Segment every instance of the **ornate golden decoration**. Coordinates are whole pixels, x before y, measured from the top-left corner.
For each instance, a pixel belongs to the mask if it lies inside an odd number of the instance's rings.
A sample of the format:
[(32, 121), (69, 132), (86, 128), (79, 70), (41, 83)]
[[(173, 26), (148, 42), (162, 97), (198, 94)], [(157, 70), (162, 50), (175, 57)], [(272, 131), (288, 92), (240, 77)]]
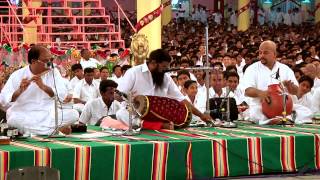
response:
[(133, 34), (131, 45), (131, 50), (133, 54), (134, 58), (134, 64), (132, 65), (136, 65), (143, 64), (145, 59), (147, 58), (149, 50), (149, 46), (147, 36), (144, 34), (138, 33), (134, 35)]

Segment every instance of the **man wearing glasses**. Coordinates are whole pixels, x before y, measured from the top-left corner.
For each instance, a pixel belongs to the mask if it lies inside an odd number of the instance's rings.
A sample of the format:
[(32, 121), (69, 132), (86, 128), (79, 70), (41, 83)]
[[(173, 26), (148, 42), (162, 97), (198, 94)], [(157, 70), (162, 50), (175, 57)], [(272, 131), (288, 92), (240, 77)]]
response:
[[(52, 56), (48, 49), (43, 46), (35, 45), (30, 50), (28, 53), (28, 61), (29, 65), (18, 70), (11, 74), (0, 95), (0, 102), (2, 106), (8, 107), (7, 112), (7, 121), (9, 126), (18, 128), (20, 133), (46, 135), (51, 134), (55, 129), (55, 121), (54, 116), (55, 112), (54, 103), (54, 98), (56, 95), (61, 103), (68, 93), (68, 91), (62, 83), (63, 81), (58, 69), (51, 69), (52, 63)], [(78, 117), (78, 113), (62, 113), (59, 109), (58, 114), (59, 127), (69, 124), (76, 121)]]

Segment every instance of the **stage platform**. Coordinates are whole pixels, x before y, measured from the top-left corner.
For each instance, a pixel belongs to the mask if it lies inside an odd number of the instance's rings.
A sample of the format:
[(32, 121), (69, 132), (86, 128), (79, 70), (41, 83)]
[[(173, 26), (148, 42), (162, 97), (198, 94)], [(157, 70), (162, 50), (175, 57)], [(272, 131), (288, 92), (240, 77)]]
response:
[[(237, 176), (286, 172), (295, 172), (301, 170), (320, 168), (320, 125), (298, 125), (290, 127), (272, 126), (258, 126), (250, 124), (239, 124), (238, 128), (233, 129), (213, 128), (189, 128), (177, 131), (166, 130), (156, 131), (142, 131), (140, 135), (135, 136), (101, 137), (86, 137), (90, 139), (82, 137), (49, 138), (36, 136), (31, 138), (14, 141), (9, 145), (0, 145), (0, 180), (4, 180), (6, 172), (12, 169), (29, 166), (49, 166), (60, 170), (62, 180), (84, 180), (89, 179), (93, 180), (126, 179), (148, 180), (153, 179), (181, 180), (190, 179), (208, 179), (216, 177)], [(89, 131), (86, 135), (90, 134), (100, 135), (96, 133), (101, 131), (100, 127), (89, 127)]]

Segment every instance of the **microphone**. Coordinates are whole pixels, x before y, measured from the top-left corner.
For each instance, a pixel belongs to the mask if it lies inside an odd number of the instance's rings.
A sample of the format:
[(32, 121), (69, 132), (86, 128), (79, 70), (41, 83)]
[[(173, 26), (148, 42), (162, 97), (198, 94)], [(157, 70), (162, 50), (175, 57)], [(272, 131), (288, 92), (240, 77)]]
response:
[(122, 97), (126, 98), (127, 99), (128, 99), (128, 95), (127, 94), (120, 91), (116, 89), (115, 92), (116, 93)]
[(278, 67), (275, 77), (275, 79), (279, 80), (280, 76), (279, 72), (279, 68)]
[(45, 67), (48, 69), (54, 69), (54, 65), (52, 61), (47, 61), (49, 62), (45, 63)]

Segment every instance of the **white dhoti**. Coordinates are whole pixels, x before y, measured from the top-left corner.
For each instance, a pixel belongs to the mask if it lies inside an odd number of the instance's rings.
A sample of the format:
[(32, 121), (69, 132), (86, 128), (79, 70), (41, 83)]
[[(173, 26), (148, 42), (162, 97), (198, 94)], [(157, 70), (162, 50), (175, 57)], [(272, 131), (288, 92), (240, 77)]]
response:
[(83, 110), (85, 105), (80, 103), (76, 103), (78, 104), (73, 104), (73, 109), (77, 110), (80, 114), (81, 114)]
[[(293, 119), (291, 115), (286, 116), (289, 118), (294, 121), (294, 123), (298, 124), (311, 123), (312, 121), (312, 111), (309, 109), (301, 105), (297, 104), (293, 104), (293, 111), (297, 112), (296, 113), (296, 117), (294, 118)], [(268, 119), (262, 112), (262, 108), (261, 105), (251, 105), (248, 110), (249, 111), (248, 116), (249, 116), (249, 120), (254, 122), (260, 125), (264, 125), (269, 123), (272, 119)]]
[[(30, 112), (27, 114), (23, 113), (13, 112), (7, 111), (7, 122), (10, 127), (14, 127), (18, 129), (20, 133), (30, 135), (28, 134), (45, 135), (49, 135), (56, 129), (55, 122), (55, 112), (53, 108), (51, 111), (40, 111), (42, 110)], [(58, 127), (60, 127), (71, 124), (75, 122), (79, 119), (79, 114), (76, 110), (72, 109), (58, 109)]]

